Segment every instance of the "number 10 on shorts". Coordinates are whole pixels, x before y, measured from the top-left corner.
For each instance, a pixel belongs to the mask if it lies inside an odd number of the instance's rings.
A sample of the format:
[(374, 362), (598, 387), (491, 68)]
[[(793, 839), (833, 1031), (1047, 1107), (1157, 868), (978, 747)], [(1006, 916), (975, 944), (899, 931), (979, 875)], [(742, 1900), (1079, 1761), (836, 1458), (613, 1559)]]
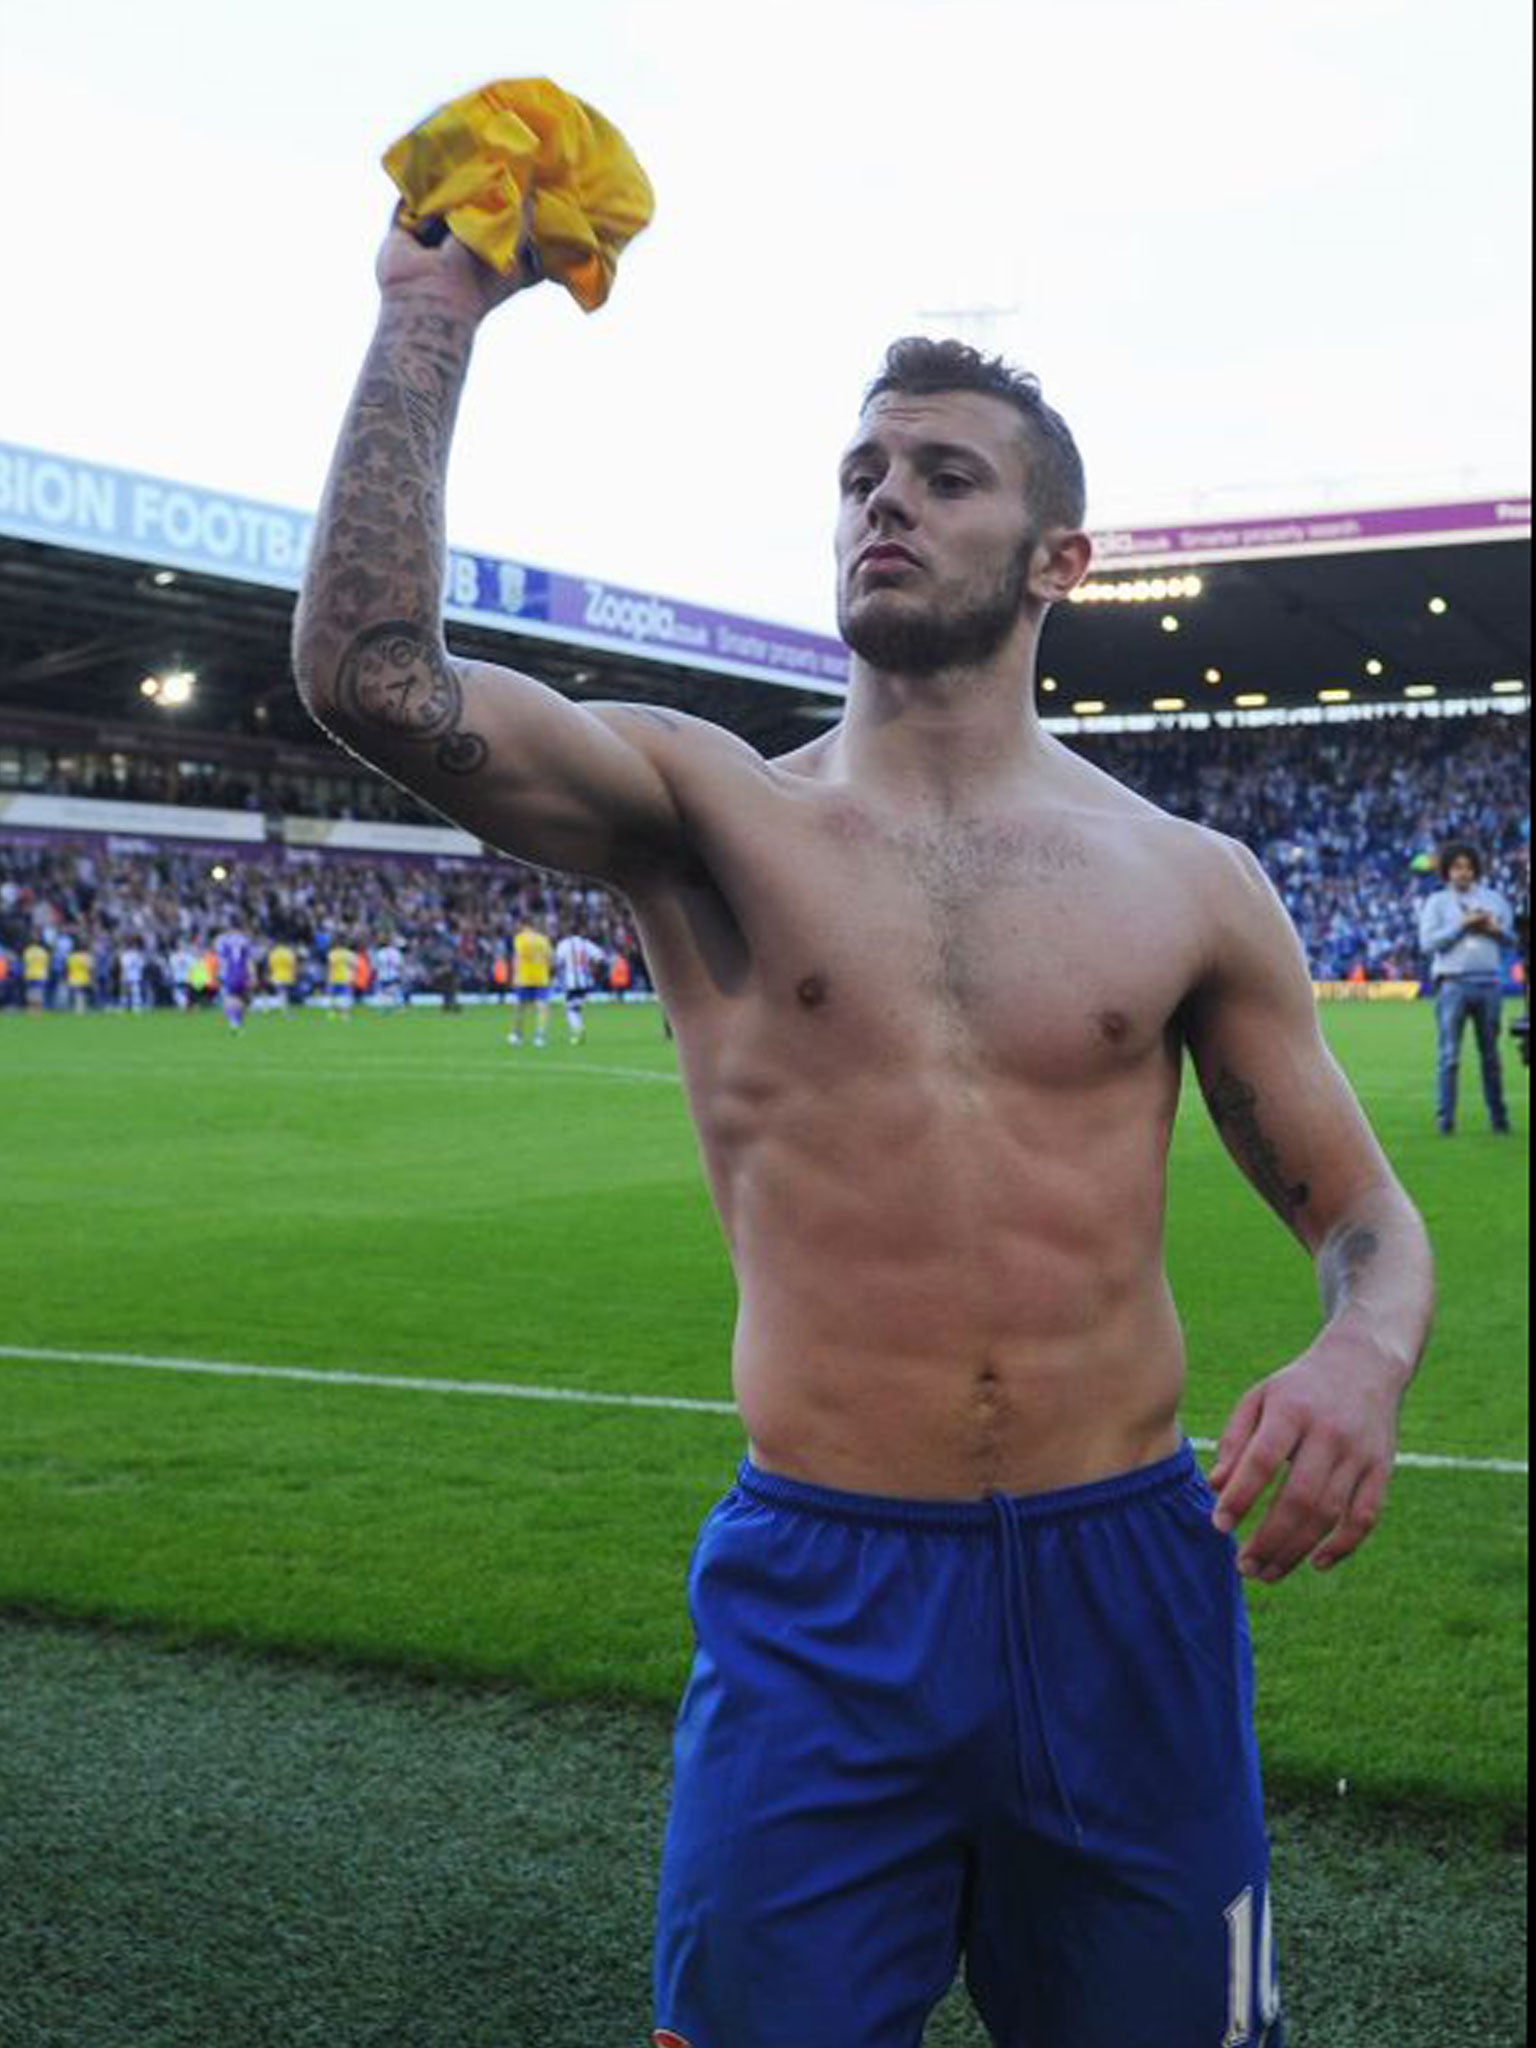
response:
[(1275, 1963), (1271, 1907), (1267, 1887), (1264, 1894), (1256, 1955), (1254, 1938), (1255, 1898), (1254, 1887), (1248, 1887), (1225, 1910), (1229, 1944), (1229, 2015), (1222, 2048), (1259, 2048), (1280, 2013), (1280, 1993)]

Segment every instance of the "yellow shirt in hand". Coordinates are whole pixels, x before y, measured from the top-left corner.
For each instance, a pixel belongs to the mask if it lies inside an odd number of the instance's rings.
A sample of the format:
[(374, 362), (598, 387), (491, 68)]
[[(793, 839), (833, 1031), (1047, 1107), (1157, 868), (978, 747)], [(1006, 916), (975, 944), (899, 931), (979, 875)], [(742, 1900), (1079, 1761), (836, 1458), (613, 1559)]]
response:
[(545, 274), (562, 282), (585, 311), (602, 306), (611, 290), (620, 253), (654, 216), (654, 196), (650, 181), (624, 137), (602, 114), (545, 78), (495, 81), (448, 103), (390, 146), (382, 163), (402, 194), (400, 223), (411, 230), (430, 217), (442, 218), (453, 235), (504, 277), (515, 267), (523, 234), (523, 204), (531, 188), (533, 199), (529, 230)]

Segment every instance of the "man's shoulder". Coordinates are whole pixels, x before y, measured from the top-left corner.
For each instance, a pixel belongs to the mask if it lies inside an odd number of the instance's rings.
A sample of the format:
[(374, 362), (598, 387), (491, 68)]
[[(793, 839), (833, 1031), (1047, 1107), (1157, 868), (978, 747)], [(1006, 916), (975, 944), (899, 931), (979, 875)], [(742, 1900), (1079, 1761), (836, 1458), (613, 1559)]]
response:
[(1123, 835), (1127, 855), (1171, 865), (1171, 873), (1187, 880), (1250, 882), (1263, 871), (1249, 847), (1226, 834), (1168, 810), (1104, 771), (1075, 758), (1074, 765), (1088, 771), (1085, 777), (1075, 777), (1070, 792), (1085, 814), (1099, 818), (1106, 833)]
[(604, 724), (667, 762), (718, 762), (765, 769), (768, 765), (759, 751), (742, 737), (719, 723), (669, 707), (633, 702), (602, 701), (588, 707)]

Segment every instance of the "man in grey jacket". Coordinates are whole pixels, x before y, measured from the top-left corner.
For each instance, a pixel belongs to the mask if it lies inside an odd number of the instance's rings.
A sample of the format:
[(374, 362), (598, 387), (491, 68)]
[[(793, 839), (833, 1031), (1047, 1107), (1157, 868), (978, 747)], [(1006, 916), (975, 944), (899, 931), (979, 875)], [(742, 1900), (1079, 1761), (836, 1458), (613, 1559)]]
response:
[(1513, 915), (1505, 897), (1483, 883), (1482, 855), (1468, 843), (1453, 843), (1442, 851), (1438, 867), (1445, 886), (1424, 901), (1419, 914), (1420, 945), (1430, 957), (1431, 975), (1436, 986), (1439, 1048), (1437, 1116), (1441, 1134), (1452, 1135), (1455, 1126), (1461, 1042), (1467, 1022), (1472, 1021), (1479, 1051), (1484, 1095), (1494, 1133), (1506, 1135), (1511, 1128), (1504, 1094), (1499, 1045), (1502, 1010), (1502, 947), (1514, 943)]

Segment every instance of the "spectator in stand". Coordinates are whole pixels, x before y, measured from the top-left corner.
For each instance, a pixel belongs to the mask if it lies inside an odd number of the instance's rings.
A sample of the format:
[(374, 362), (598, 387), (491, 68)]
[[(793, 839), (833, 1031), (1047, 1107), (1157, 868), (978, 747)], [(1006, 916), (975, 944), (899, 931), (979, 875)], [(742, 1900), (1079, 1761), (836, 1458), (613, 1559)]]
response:
[(1472, 1023), (1478, 1048), (1485, 1102), (1494, 1133), (1508, 1136), (1511, 1127), (1504, 1091), (1499, 1041), (1502, 1021), (1502, 949), (1516, 942), (1512, 909), (1501, 893), (1484, 885), (1481, 852), (1469, 843), (1452, 843), (1441, 851), (1440, 874), (1445, 886), (1422, 905), (1420, 941), (1429, 958), (1436, 990), (1439, 1050), (1437, 1119), (1442, 1135), (1451, 1136), (1455, 1129), (1461, 1044), (1468, 1022)]

